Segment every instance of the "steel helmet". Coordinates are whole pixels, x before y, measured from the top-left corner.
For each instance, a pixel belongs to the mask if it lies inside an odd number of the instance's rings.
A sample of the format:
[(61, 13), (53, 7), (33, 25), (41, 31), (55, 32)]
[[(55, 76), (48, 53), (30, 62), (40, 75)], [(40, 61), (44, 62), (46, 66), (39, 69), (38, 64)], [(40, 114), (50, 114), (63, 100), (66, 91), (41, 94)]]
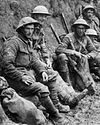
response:
[(93, 29), (87, 29), (85, 34), (88, 35), (93, 36), (97, 36), (97, 32)]
[(40, 23), (36, 20), (30, 17), (23, 17), (19, 22), (18, 27), (17, 25), (16, 31), (18, 32), (19, 29), (24, 26), (28, 24), (38, 24)]
[(48, 9), (44, 6), (40, 5), (38, 6), (37, 6), (34, 8), (32, 13), (30, 14), (44, 14), (50, 16), (51, 15), (48, 11)]
[(91, 27), (87, 24), (87, 22), (82, 18), (80, 18), (76, 20), (72, 26), (72, 28), (74, 28), (78, 25), (84, 25), (87, 29)]
[(95, 11), (95, 10), (94, 6), (90, 5), (86, 5), (88, 6), (84, 6), (86, 7), (84, 8), (82, 13), (84, 13), (86, 10), (91, 9), (94, 11)]

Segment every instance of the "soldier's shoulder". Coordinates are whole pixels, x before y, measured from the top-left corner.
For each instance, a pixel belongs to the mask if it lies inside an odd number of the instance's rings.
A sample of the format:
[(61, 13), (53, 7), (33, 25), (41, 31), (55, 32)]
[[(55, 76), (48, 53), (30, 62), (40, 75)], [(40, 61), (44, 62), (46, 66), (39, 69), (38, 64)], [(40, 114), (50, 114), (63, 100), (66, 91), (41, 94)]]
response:
[(69, 33), (65, 36), (68, 37), (73, 37), (74, 36), (74, 32), (70, 32), (72, 33)]
[(13, 36), (9, 38), (5, 41), (4, 45), (8, 45), (17, 44), (19, 43), (18, 36)]
[(74, 38), (74, 32), (70, 33), (65, 36), (65, 38), (69, 39), (69, 40)]

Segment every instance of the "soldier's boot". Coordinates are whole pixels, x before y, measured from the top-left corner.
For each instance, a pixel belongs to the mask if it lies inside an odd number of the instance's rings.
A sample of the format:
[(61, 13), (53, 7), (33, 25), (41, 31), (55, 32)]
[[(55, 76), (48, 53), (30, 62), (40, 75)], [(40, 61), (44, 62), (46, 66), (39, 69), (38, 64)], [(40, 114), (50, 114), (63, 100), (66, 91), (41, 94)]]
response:
[(88, 89), (84, 89), (81, 93), (76, 96), (73, 97), (68, 100), (68, 98), (66, 103), (71, 107), (69, 108), (74, 108), (77, 104), (78, 106), (78, 102), (85, 97), (88, 93)]
[(68, 120), (63, 117), (65, 116), (60, 115), (59, 111), (56, 109), (54, 105), (49, 96), (45, 97), (42, 97), (41, 100), (42, 105), (44, 106), (49, 114), (50, 121), (51, 119), (52, 121), (55, 125), (67, 125), (68, 124)]
[(70, 107), (67, 105), (63, 105), (60, 103), (56, 104), (55, 103), (55, 107), (60, 111), (58, 112), (64, 113), (68, 113), (70, 111)]
[(55, 91), (51, 91), (51, 98), (53, 102), (53, 103), (55, 106), (59, 111), (59, 112), (64, 113), (68, 113), (70, 111), (70, 107), (68, 105), (64, 105), (60, 103), (60, 101), (58, 97), (58, 95)]

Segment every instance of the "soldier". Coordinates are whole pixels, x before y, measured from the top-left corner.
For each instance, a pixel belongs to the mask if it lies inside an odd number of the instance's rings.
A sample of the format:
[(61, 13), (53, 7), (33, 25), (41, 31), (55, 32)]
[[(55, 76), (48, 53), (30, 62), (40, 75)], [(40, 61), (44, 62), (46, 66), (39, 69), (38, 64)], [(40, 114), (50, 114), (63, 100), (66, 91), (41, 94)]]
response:
[[(48, 48), (46, 46), (45, 35), (43, 30), (43, 26), (47, 18), (47, 17), (51, 15), (48, 11), (48, 9), (44, 6), (38, 5), (40, 6), (37, 6), (34, 8), (32, 14), (31, 12), (31, 17), (34, 19), (38, 20), (40, 24), (39, 25), (35, 25), (35, 29), (33, 35), (33, 50), (36, 51), (37, 55), (37, 56), (41, 61), (42, 63), (46, 68), (47, 69), (52, 73), (52, 75), (57, 73), (52, 69), (52, 64), (50, 58), (50, 54)], [(55, 93), (56, 89), (56, 87), (54, 91), (53, 89), (53, 92), (50, 91), (51, 95), (51, 97), (56, 107), (59, 108), (60, 113), (61, 112), (68, 112), (69, 110), (69, 109), (66, 105), (66, 107), (59, 103), (59, 106), (57, 103), (59, 99), (57, 99), (57, 94)], [(50, 89), (52, 87), (54, 88), (54, 86), (52, 83), (51, 87), (49, 85)], [(55, 98), (56, 96), (56, 100)]]
[(91, 0), (83, 0), (79, 1), (79, 2), (76, 7), (75, 10), (75, 14), (76, 18), (82, 17), (82, 12), (85, 6), (89, 5), (91, 2)]
[[(58, 76), (58, 82), (54, 84), (56, 85), (52, 85), (52, 87), (55, 88), (55, 91), (52, 92), (50, 91), (52, 97), (51, 97), (54, 101), (53, 101), (57, 108), (58, 107), (62, 107), (60, 106), (57, 104), (55, 103), (57, 103), (57, 98), (56, 96), (56, 100), (54, 99), (57, 93), (54, 92), (57, 91), (58, 91), (59, 94), (57, 95), (60, 96), (60, 101), (62, 97), (63, 99), (61, 100), (64, 100), (66, 102), (66, 99), (68, 103), (63, 103), (66, 104), (68, 104), (71, 108), (73, 104), (73, 107), (76, 106), (81, 99), (84, 98), (84, 97), (86, 93), (85, 91), (81, 93), (78, 95), (74, 90), (72, 87), (73, 86), (68, 86), (69, 82), (70, 81), (65, 81), (67, 82), (66, 84), (58, 74), (57, 78)], [(51, 73), (50, 69), (52, 69), (52, 70), (53, 75), (55, 71), (53, 70), (51, 66), (50, 56), (45, 43), (44, 37), (45, 37), (43, 32), (43, 28), (38, 29), (38, 32), (35, 32), (37, 31), (37, 27), (36, 26), (36, 31), (34, 32), (33, 37), (33, 44), (35, 47), (32, 48), (36, 50), (38, 51), (36, 52), (40, 55), (41, 52), (41, 56), (39, 57), (42, 62), (45, 62), (47, 68), (47, 70), (48, 68)], [(48, 9), (44, 6), (38, 6), (34, 8), (32, 13), (31, 14), (32, 17), (40, 22), (42, 26), (41, 27), (43, 26), (47, 18), (47, 17), (51, 15), (48, 11)], [(35, 38), (37, 38), (38, 36), (38, 40), (35, 39), (35, 42), (34, 39)], [(36, 45), (38, 45), (38, 48), (36, 49)], [(59, 111), (60, 111), (63, 109), (65, 108), (61, 108)], [(71, 97), (71, 92), (73, 92), (72, 96)], [(43, 34), (42, 36), (42, 40), (41, 38), (41, 34)], [(63, 88), (63, 92), (61, 91)], [(40, 49), (40, 50), (38, 49), (39, 47)], [(62, 83), (62, 85), (59, 84)], [(61, 111), (63, 111), (65, 110), (63, 110)]]
[(21, 19), (18, 26), (16, 30), (18, 32), (18, 36), (16, 36), (12, 37), (9, 41), (5, 43), (2, 53), (3, 58), (2, 56), (3, 75), (7, 80), (10, 86), (11, 87), (16, 90), (16, 92), (20, 93), (24, 97), (32, 96), (36, 95), (38, 96), (41, 103), (46, 109), (49, 114), (49, 117), (57, 124), (68, 124), (65, 122), (67, 122), (65, 118), (64, 120), (64, 117), (60, 115), (58, 110), (56, 109), (49, 96), (49, 91), (47, 85), (46, 86), (39, 82), (36, 82), (36, 80), (34, 70), (37, 74), (39, 79), (43, 79), (43, 83), (48, 84), (52, 84), (55, 82), (57, 74), (51, 75), (53, 74), (48, 75), (48, 73), (46, 69), (39, 59), (36, 56), (33, 50), (32, 45), (32, 41), (31, 41), (34, 29), (34, 25), (38, 23), (38, 22), (30, 17), (25, 17)]
[(34, 8), (32, 14), (31, 12), (31, 17), (39, 21), (40, 24), (36, 26), (35, 27), (34, 33), (33, 36), (33, 49), (37, 51), (38, 54), (41, 61), (45, 63), (48, 68), (52, 68), (52, 64), (50, 60), (50, 53), (47, 47), (46, 48), (46, 44), (45, 35), (43, 30), (43, 26), (47, 18), (47, 17), (51, 15), (48, 11), (48, 9), (44, 6), (41, 5), (37, 6)]
[[(92, 85), (95, 85), (95, 83), (89, 71), (88, 60), (86, 59), (93, 58), (91, 57), (95, 56), (95, 46), (94, 48), (93, 44), (89, 38), (85, 35), (85, 30), (90, 27), (89, 26), (84, 19), (78, 19), (72, 26), (74, 32), (67, 34), (63, 39), (63, 43), (57, 47), (59, 48), (56, 49), (56, 53), (58, 57), (58, 70), (65, 81), (68, 74), (70, 75), (70, 76), (72, 83), (73, 87), (76, 88), (76, 85), (80, 91), (86, 88), (91, 89), (92, 94), (94, 94), (94, 89)], [(69, 71), (70, 73), (70, 74), (67, 72)], [(68, 69), (69, 67), (69, 70)]]
[(100, 44), (97, 40), (97, 32), (93, 29), (87, 29), (85, 34), (88, 36), (89, 36), (97, 50), (100, 50)]
[(96, 30), (96, 31), (98, 35), (98, 39), (100, 36), (100, 31), (99, 24), (100, 26), (98, 18), (94, 15), (95, 13), (95, 8), (93, 6), (89, 5), (87, 6), (83, 9), (82, 16), (83, 14), (83, 19), (86, 20), (86, 21), (90, 27), (92, 29)]
[(97, 54), (94, 58), (93, 60), (93, 58), (89, 60), (90, 70), (90, 71), (96, 75), (100, 78), (100, 44), (97, 40), (97, 32), (93, 29), (87, 29), (86, 33), (85, 34), (90, 37), (90, 38), (92, 41), (92, 42), (96, 48), (97, 52)]

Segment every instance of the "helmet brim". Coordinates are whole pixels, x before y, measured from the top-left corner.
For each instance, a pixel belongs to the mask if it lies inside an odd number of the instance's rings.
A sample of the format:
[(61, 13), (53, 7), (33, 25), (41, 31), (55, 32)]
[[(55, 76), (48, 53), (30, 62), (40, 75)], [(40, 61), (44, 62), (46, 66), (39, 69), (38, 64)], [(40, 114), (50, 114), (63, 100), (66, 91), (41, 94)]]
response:
[(72, 29), (77, 27), (75, 26), (81, 25), (85, 26), (86, 29), (89, 29), (91, 27), (89, 25), (83, 24), (74, 24), (70, 27), (72, 27)]
[(40, 23), (36, 22), (32, 23), (34, 22), (32, 22), (21, 26), (19, 26), (16, 28), (16, 32), (20, 32), (18, 31), (23, 27), (31, 24), (38, 25), (38, 24), (41, 25)]
[(91, 7), (87, 7), (89, 8), (84, 8), (82, 12), (84, 14), (88, 9), (89, 11), (89, 9), (94, 11), (95, 13), (95, 9)]
[(40, 13), (36, 12), (38, 13), (34, 12), (36, 13), (32, 12), (31, 11), (31, 15), (35, 15), (38, 14), (50, 16), (53, 14), (50, 13)]

